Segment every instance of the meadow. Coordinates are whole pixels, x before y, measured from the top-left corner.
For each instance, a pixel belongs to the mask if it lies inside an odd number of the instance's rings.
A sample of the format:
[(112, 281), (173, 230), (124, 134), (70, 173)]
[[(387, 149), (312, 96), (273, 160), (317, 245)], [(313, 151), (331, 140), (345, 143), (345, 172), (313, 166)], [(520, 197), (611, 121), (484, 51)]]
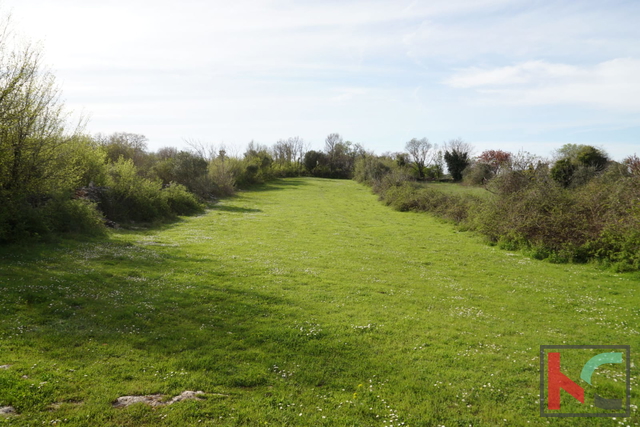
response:
[(483, 186), (463, 185), (455, 183), (439, 182), (424, 182), (420, 185), (428, 189), (433, 189), (450, 195), (463, 196), (468, 195), (483, 198), (491, 197), (493, 194), (485, 189)]
[[(370, 189), (353, 181), (310, 178), (281, 179), (223, 200), (198, 217), (186, 217), (161, 227), (110, 231), (109, 237), (6, 246), (0, 251), (0, 406), (13, 406), (19, 415), (0, 417), (6, 425), (123, 426), (536, 426), (638, 425), (635, 388), (638, 369), (632, 364), (632, 416), (628, 418), (543, 418), (539, 416), (539, 346), (545, 344), (628, 344), (633, 358), (640, 342), (639, 273), (612, 273), (592, 265), (552, 264), (486, 245), (481, 238), (423, 213), (397, 212), (379, 202)], [(125, 408), (111, 407), (119, 396), (162, 394), (165, 401), (187, 390), (205, 392), (202, 399), (152, 407), (141, 402)], [(596, 388), (602, 397), (619, 396), (624, 384), (622, 369), (616, 364), (598, 369)], [(577, 382), (584, 362), (564, 355), (561, 371)], [(570, 398), (563, 393), (562, 407), (584, 410)]]

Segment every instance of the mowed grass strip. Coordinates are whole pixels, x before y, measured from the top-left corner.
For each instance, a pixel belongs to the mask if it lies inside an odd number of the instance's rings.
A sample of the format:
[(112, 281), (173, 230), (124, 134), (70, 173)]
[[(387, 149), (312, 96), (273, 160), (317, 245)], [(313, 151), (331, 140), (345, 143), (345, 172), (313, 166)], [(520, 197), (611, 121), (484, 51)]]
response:
[[(479, 239), (425, 214), (396, 212), (378, 202), (369, 189), (351, 181), (302, 178), (281, 180), (219, 203), (205, 214), (152, 230), (114, 232), (107, 240), (3, 248), (0, 260), (0, 365), (10, 365), (0, 371), (0, 406), (12, 405), (20, 415), (5, 418), (8, 425), (184, 426), (188, 425), (307, 426), (448, 426), (547, 425), (548, 418), (539, 417), (539, 345), (544, 344), (630, 344), (633, 358), (640, 338), (638, 276), (602, 272), (591, 266), (549, 264), (484, 245)], [(167, 400), (186, 390), (205, 391), (205, 400), (191, 400), (153, 408), (141, 403), (122, 409), (111, 408), (118, 396), (162, 393)], [(597, 372), (600, 396), (618, 397), (625, 384), (622, 367), (610, 365)], [(562, 359), (562, 371), (577, 382), (583, 362), (579, 355)], [(552, 419), (554, 425), (611, 425), (612, 419)], [(583, 410), (563, 392), (563, 406)], [(624, 419), (624, 425), (638, 425), (635, 406), (631, 418)], [(633, 404), (638, 369), (632, 366)]]

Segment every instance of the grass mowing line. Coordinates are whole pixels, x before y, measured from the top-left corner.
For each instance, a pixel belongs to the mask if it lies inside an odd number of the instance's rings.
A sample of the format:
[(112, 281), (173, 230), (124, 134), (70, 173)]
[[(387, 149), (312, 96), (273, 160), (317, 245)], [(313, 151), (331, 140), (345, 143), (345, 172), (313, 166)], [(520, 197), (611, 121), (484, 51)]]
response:
[[(637, 276), (600, 272), (588, 266), (547, 264), (487, 246), (428, 215), (396, 212), (378, 203), (368, 189), (348, 180), (286, 179), (224, 201), (204, 215), (153, 230), (116, 232), (107, 241), (73, 242), (3, 250), (0, 262), (0, 365), (12, 365), (0, 371), (0, 406), (13, 405), (21, 415), (7, 418), (7, 424), (34, 425), (60, 420), (66, 425), (262, 425), (355, 426), (548, 425), (538, 414), (538, 349), (540, 344), (631, 344), (633, 353), (638, 347), (638, 316)], [(141, 403), (122, 410), (110, 407), (119, 396), (161, 394), (174, 397), (186, 390), (203, 390), (207, 399), (152, 408)], [(610, 424), (612, 420), (574, 419), (552, 420), (562, 426)], [(578, 379), (580, 365), (563, 361), (563, 373)], [(603, 379), (617, 378), (616, 366), (605, 371)], [(613, 396), (618, 390), (607, 381), (603, 390)], [(638, 423), (635, 411), (625, 425)]]

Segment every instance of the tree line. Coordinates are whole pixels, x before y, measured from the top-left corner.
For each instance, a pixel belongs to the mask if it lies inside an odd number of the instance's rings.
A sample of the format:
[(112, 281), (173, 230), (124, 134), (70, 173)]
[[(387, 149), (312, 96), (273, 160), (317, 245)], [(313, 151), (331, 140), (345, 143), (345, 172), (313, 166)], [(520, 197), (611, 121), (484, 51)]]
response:
[[(603, 149), (583, 144), (565, 144), (548, 159), (523, 151), (512, 153), (501, 150), (486, 150), (476, 156), (472, 155), (473, 147), (456, 140), (444, 148), (444, 154), (431, 150), (431, 157), (424, 155), (426, 143), (412, 140), (407, 145), (407, 158), (397, 154), (370, 155), (358, 160), (354, 173), (355, 179), (371, 186), (384, 202), (399, 210), (426, 211), (453, 221), (463, 229), (479, 231), (491, 242), (507, 249), (523, 249), (536, 258), (559, 262), (584, 262), (593, 261), (610, 266), (617, 271), (640, 270), (640, 159), (634, 153), (620, 162), (612, 160)], [(438, 177), (429, 175), (439, 169), (439, 156), (444, 157), (449, 167), (451, 180), (459, 181), (461, 185), (486, 189), (484, 198), (473, 192), (451, 192), (441, 185), (434, 184)], [(455, 163), (460, 169), (451, 168), (451, 158)]]
[[(167, 147), (150, 152), (147, 138), (136, 133), (88, 134), (81, 124), (70, 127), (53, 74), (43, 66), (41, 52), (28, 44), (18, 45), (8, 35), (9, 31), (0, 31), (0, 242), (10, 242), (55, 232), (104, 233), (105, 227), (132, 222), (152, 222), (203, 211), (208, 201), (280, 177), (305, 176), (354, 179), (372, 186), (384, 201), (398, 209), (430, 211), (484, 234), (492, 242), (508, 248), (524, 248), (537, 257), (573, 261), (599, 260), (620, 270), (640, 268), (640, 159), (634, 154), (619, 162), (613, 161), (603, 149), (589, 145), (565, 144), (549, 160), (526, 152), (512, 153), (501, 150), (486, 150), (476, 156), (471, 145), (458, 137), (438, 146), (425, 138), (414, 138), (406, 142), (404, 151), (377, 155), (333, 132), (326, 137), (323, 150), (309, 150), (309, 144), (297, 136), (281, 139), (269, 146), (251, 141), (242, 154), (229, 153), (223, 148), (188, 140), (189, 149)], [(491, 198), (442, 192), (433, 183), (450, 180), (467, 185), (484, 187)]]

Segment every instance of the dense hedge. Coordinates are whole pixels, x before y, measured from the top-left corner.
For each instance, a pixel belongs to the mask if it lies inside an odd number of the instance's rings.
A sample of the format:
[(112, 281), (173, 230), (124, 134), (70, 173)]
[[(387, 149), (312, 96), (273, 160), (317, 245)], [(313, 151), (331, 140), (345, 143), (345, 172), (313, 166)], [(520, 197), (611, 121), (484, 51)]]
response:
[[(471, 194), (453, 194), (439, 189), (443, 185), (459, 185), (418, 183), (406, 173), (396, 168), (376, 177), (374, 172), (380, 170), (379, 164), (370, 159), (365, 163), (371, 170), (369, 175), (361, 171), (356, 176), (361, 182), (369, 184), (384, 203), (402, 211), (424, 211), (451, 220), (465, 229), (478, 231), (487, 237), (489, 241), (507, 249), (522, 249), (535, 258), (558, 262), (581, 262), (594, 261), (610, 266), (617, 271), (640, 270), (640, 176), (632, 174), (625, 168), (613, 165), (581, 186), (569, 188), (553, 179), (545, 168), (509, 171), (496, 178), (488, 188), (493, 193), (486, 197), (478, 197)], [(363, 161), (360, 167), (366, 167)]]

